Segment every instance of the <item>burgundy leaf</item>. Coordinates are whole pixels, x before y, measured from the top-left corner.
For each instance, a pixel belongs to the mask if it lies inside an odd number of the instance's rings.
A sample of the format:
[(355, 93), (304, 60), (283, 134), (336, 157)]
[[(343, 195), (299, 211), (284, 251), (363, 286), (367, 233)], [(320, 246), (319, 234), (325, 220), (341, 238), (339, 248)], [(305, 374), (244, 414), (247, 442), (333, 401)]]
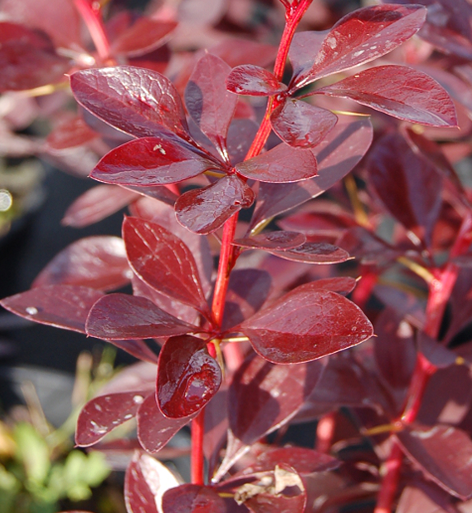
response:
[(299, 148), (310, 148), (315, 146), (321, 142), (332, 128), (336, 125), (338, 119), (336, 115), (325, 109), (320, 108), (302, 101), (297, 100), (287, 99), (284, 103), (275, 109), (272, 113), (270, 119), (272, 128), (283, 141), (291, 146)]
[(46, 143), (49, 147), (57, 150), (61, 150), (82, 145), (90, 141), (99, 137), (99, 134), (90, 128), (79, 115), (71, 119), (68, 117), (57, 125), (47, 138)]
[(131, 462), (126, 471), (124, 495), (127, 513), (164, 513), (162, 506), (162, 498), (165, 492), (180, 485), (176, 476), (161, 463), (149, 455), (136, 451)]
[(95, 398), (88, 402), (82, 409), (77, 420), (76, 437), (76, 444), (83, 447), (91, 446), (96, 443), (116, 427), (122, 424), (136, 415), (139, 406), (143, 401), (143, 396), (138, 393), (130, 392), (132, 393), (122, 393), (103, 395)]
[(123, 223), (123, 236), (129, 261), (131, 266), (140, 279), (163, 294), (196, 308), (203, 313), (207, 313), (208, 308), (202, 288), (196, 263), (190, 250), (179, 238), (156, 223), (133, 217), (127, 217)]
[(454, 507), (451, 496), (435, 486), (429, 483), (423, 482), (418, 482), (406, 487), (403, 491), (400, 497), (397, 508), (397, 513), (446, 513), (452, 511)]
[(130, 271), (123, 242), (121, 238), (109, 236), (94, 236), (81, 239), (73, 243), (56, 255), (50, 263), (42, 270), (33, 283), (33, 287), (62, 284), (83, 286), (106, 291), (121, 287), (130, 281)]
[(233, 93), (254, 96), (272, 96), (287, 90), (287, 86), (279, 81), (272, 73), (261, 67), (253, 65), (241, 65), (232, 69), (226, 80), (226, 88)]
[(181, 418), (166, 418), (159, 409), (156, 400), (154, 392), (144, 400), (139, 409), (137, 415), (137, 434), (140, 443), (145, 450), (151, 453), (158, 453), (178, 431), (191, 421), (192, 416)]
[[(408, 229), (415, 233), (420, 238), (430, 245), (432, 234), (436, 220), (439, 214), (442, 201), (442, 179), (434, 167), (426, 160), (422, 158), (417, 153), (399, 133), (393, 133), (384, 136), (379, 140), (371, 153), (367, 164), (371, 185), (391, 214)], [(421, 196), (417, 192), (421, 190)]]
[(357, 282), (356, 279), (349, 277), (336, 277), (332, 278), (326, 278), (317, 280), (304, 285), (300, 286), (305, 288), (329, 290), (341, 294), (347, 294), (351, 292), (355, 287)]
[(127, 366), (122, 369), (111, 378), (100, 390), (100, 395), (106, 395), (116, 393), (133, 392), (137, 392), (141, 394), (143, 399), (155, 390), (155, 386), (157, 366), (147, 362), (138, 362)]
[(84, 227), (99, 221), (118, 211), (135, 199), (139, 197), (135, 192), (113, 185), (99, 185), (89, 189), (71, 204), (67, 210), (62, 220), (62, 224), (79, 228)]
[(212, 48), (212, 54), (216, 55), (221, 58), (232, 67), (244, 64), (250, 64), (258, 66), (266, 66), (273, 62), (277, 53), (277, 48), (272, 45), (259, 43), (248, 39), (236, 38), (231, 38), (222, 42)]
[(260, 183), (257, 204), (251, 226), (256, 226), (268, 219), (302, 204), (310, 199), (317, 197), (328, 189), (355, 167), (367, 151), (372, 141), (372, 125), (367, 118), (355, 119), (348, 117), (341, 117), (336, 125), (322, 142), (313, 150), (318, 163), (318, 175), (311, 180), (292, 184), (272, 184)]
[(85, 108), (102, 120), (118, 129), (137, 137), (160, 136), (164, 127), (168, 130), (186, 138), (188, 130), (185, 114), (182, 103), (177, 91), (168, 78), (154, 71), (130, 66), (119, 66), (121, 67), (82, 70), (75, 73), (71, 76), (71, 87), (77, 101)]
[(344, 262), (352, 258), (345, 250), (327, 243), (315, 243), (307, 242), (295, 248), (279, 251), (268, 250), (273, 254), (281, 258), (311, 264), (332, 264)]
[(141, 17), (129, 28), (119, 35), (113, 42), (110, 49), (110, 55), (117, 55), (121, 54), (130, 57), (135, 57), (143, 55), (163, 45), (177, 25), (176, 21), (161, 21), (146, 17)]
[(228, 130), (236, 108), (237, 98), (225, 89), (225, 80), (231, 69), (221, 58), (211, 54), (205, 54), (198, 62), (187, 84), (185, 92), (185, 102), (190, 115), (202, 131), (218, 149), (223, 158), (227, 155), (226, 150), (226, 141)]
[(106, 340), (123, 339), (139, 339), (163, 337), (201, 331), (197, 327), (180, 320), (157, 307), (152, 302), (145, 298), (118, 293), (104, 296), (94, 304), (87, 319), (86, 330), (88, 335)]
[(389, 65), (370, 68), (345, 79), (317, 90), (315, 93), (331, 96), (348, 98), (399, 119), (431, 126), (443, 127), (447, 126), (456, 127), (457, 121), (454, 104), (446, 91), (433, 79), (424, 73), (404, 66)]
[(125, 351), (133, 356), (138, 359), (148, 363), (157, 364), (158, 357), (146, 344), (143, 340), (114, 340), (109, 342), (115, 346)]
[(103, 292), (91, 288), (68, 285), (48, 285), (50, 286), (38, 287), (30, 290), (1, 300), (0, 304), (8, 310), (24, 318), (40, 323), (79, 332), (85, 334), (85, 324), (89, 311), (96, 301), (103, 296)]
[(216, 393), (221, 385), (222, 375), (219, 363), (208, 353), (206, 341), (195, 337), (187, 336), (169, 338), (163, 346), (159, 355), (156, 394), (159, 407), (163, 414), (170, 418), (178, 418), (187, 417), (201, 410), (205, 405)]
[(291, 81), (297, 89), (313, 81), (373, 60), (393, 50), (415, 34), (421, 27), (426, 17), (426, 9), (417, 5), (400, 6), (386, 5), (380, 5), (359, 9), (345, 16), (335, 24), (325, 37), (315, 57), (312, 53), (312, 60), (306, 60), (306, 64)]
[(279, 144), (278, 146), (262, 154), (240, 163), (235, 166), (236, 171), (244, 177), (264, 182), (279, 183), (290, 183), (305, 180), (313, 177), (317, 175), (317, 163), (315, 155), (309, 150), (301, 149), (295, 149), (285, 144)]
[(359, 308), (342, 296), (327, 290), (308, 290), (296, 288), (240, 325), (240, 329), (249, 339), (256, 352), (273, 363), (286, 364), (307, 362), (354, 346), (370, 338), (373, 333), (372, 325)]
[(180, 196), (176, 203), (175, 208), (177, 218), (180, 223), (187, 228), (192, 231), (199, 234), (207, 234), (216, 230), (222, 226), (224, 222), (241, 209), (250, 207), (254, 201), (255, 195), (251, 188), (242, 180), (237, 175), (227, 175), (211, 185), (203, 189), (197, 189), (189, 191)]
[(226, 443), (228, 426), (227, 409), (227, 400), (228, 392), (224, 382), (217, 393), (209, 403), (205, 406), (203, 449), (203, 453), (208, 465), (208, 475), (213, 476), (215, 470), (217, 465), (220, 461), (220, 454)]
[(313, 64), (314, 56), (317, 55), (329, 30), (324, 31), (308, 31), (295, 33), (290, 47), (288, 56), (291, 62), (293, 70), (293, 77), (297, 77), (303, 75), (303, 73), (310, 69)]
[(229, 127), (227, 141), (227, 150), (230, 158), (230, 162), (234, 165), (243, 161), (256, 135), (258, 128), (257, 124), (252, 119), (234, 119)]
[(472, 495), (472, 443), (469, 436), (459, 429), (449, 426), (437, 425), (433, 427), (406, 427), (396, 435), (407, 455), (420, 467), (427, 477), (451, 494), (463, 500), (469, 499)]
[(225, 501), (212, 489), (207, 487), (194, 484), (185, 484), (167, 491), (164, 495), (162, 501), (163, 513), (222, 513), (226, 512)]
[(301, 233), (286, 231), (277, 231), (273, 232), (268, 232), (245, 238), (235, 240), (233, 244), (249, 249), (283, 250), (295, 248), (305, 243), (306, 237)]
[(106, 183), (136, 186), (152, 186), (169, 184), (179, 182), (198, 175), (209, 169), (216, 168), (215, 163), (199, 155), (187, 144), (168, 137), (146, 137), (128, 142), (112, 150), (102, 158), (90, 175), (93, 179)]

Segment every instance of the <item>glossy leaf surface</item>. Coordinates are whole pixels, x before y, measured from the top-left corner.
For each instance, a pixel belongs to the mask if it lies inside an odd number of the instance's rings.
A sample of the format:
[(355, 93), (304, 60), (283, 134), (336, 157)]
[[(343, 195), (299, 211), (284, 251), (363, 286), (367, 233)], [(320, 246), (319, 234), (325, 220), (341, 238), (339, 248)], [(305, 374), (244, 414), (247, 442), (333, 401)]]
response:
[(169, 79), (159, 73), (144, 69), (126, 66), (112, 68), (90, 69), (76, 72), (71, 77), (71, 87), (77, 101), (85, 108), (102, 120), (118, 129), (137, 137), (157, 136), (161, 135), (163, 127), (185, 137), (188, 129), (183, 106), (177, 91)]
[(317, 162), (315, 156), (311, 151), (302, 149), (296, 149), (284, 144), (279, 144), (278, 146), (262, 154), (240, 163), (235, 166), (237, 172), (246, 178), (257, 180), (262, 182), (281, 183), (288, 183), (300, 181), (314, 177), (317, 173)]
[(332, 264), (344, 262), (352, 258), (345, 250), (333, 245), (325, 243), (315, 243), (307, 242), (295, 248), (279, 251), (274, 251), (270, 250), (271, 253), (281, 258), (305, 263), (316, 264)]
[(199, 411), (216, 393), (221, 385), (222, 375), (220, 366), (216, 360), (208, 353), (206, 341), (195, 337), (187, 336), (169, 338), (163, 346), (159, 355), (156, 394), (160, 410), (166, 417), (177, 418), (187, 417)]
[(146, 298), (118, 293), (104, 296), (94, 304), (87, 319), (86, 330), (88, 335), (107, 340), (120, 339), (135, 339), (156, 338), (182, 334), (199, 331), (197, 327), (190, 325), (163, 311)]
[(163, 509), (163, 513), (221, 513), (226, 511), (224, 500), (211, 488), (193, 484), (185, 484), (167, 491), (164, 495), (162, 501)]
[(89, 176), (101, 182), (130, 186), (151, 186), (175, 183), (196, 176), (209, 169), (217, 167), (213, 162), (200, 156), (191, 149), (190, 145), (184, 143), (168, 137), (145, 137), (126, 143), (111, 151), (102, 158)]
[(175, 208), (177, 218), (180, 223), (187, 228), (192, 231), (199, 234), (207, 234), (216, 230), (222, 226), (226, 220), (241, 209), (250, 207), (254, 201), (255, 195), (251, 188), (242, 180), (237, 175), (229, 175), (220, 179), (213, 184), (203, 189), (197, 189), (189, 191), (180, 196), (176, 203)]
[(252, 65), (243, 65), (233, 68), (226, 80), (227, 89), (233, 93), (254, 96), (269, 96), (278, 94), (286, 90), (286, 85), (278, 81), (276, 77), (272, 73), (261, 67)]
[(407, 67), (390, 65), (370, 68), (345, 79), (317, 90), (316, 94), (348, 98), (399, 119), (436, 127), (457, 126), (457, 120), (454, 105), (446, 91), (433, 79), (424, 73)]
[(233, 244), (249, 249), (283, 250), (295, 248), (305, 243), (306, 237), (301, 233), (286, 231), (277, 231), (273, 232), (263, 233), (254, 236), (235, 240)]
[(255, 351), (269, 361), (280, 364), (287, 364), (307, 362), (348, 348), (363, 342), (373, 334), (372, 325), (358, 307), (343, 297), (333, 292), (324, 290), (306, 290), (297, 288), (241, 324), (240, 328), (248, 337)]
[(272, 128), (283, 141), (291, 146), (298, 148), (312, 148), (321, 142), (321, 141), (336, 124), (338, 119), (336, 115), (325, 109), (320, 108), (302, 101), (297, 100), (287, 99), (284, 103), (273, 111), (270, 118)]
[(206, 302), (199, 277), (199, 272), (194, 258), (187, 246), (177, 237), (156, 223), (135, 217), (127, 217), (123, 223), (123, 236), (130, 265), (136, 273), (145, 283), (166, 295), (205, 312), (208, 308)]

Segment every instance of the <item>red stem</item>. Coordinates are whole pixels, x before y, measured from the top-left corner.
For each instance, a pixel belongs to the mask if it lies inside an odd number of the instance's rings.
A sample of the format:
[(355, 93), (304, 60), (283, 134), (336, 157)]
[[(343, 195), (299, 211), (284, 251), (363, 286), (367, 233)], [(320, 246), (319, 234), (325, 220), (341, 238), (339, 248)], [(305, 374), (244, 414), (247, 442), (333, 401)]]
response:
[(74, 3), (85, 23), (88, 29), (99, 56), (102, 61), (106, 61), (109, 55), (110, 46), (101, 15), (99, 10), (93, 8), (93, 3), (88, 0), (74, 0)]
[(205, 409), (203, 408), (199, 413), (197, 417), (192, 420), (191, 427), (191, 484), (204, 485), (204, 466), (203, 447), (204, 425), (204, 419)]

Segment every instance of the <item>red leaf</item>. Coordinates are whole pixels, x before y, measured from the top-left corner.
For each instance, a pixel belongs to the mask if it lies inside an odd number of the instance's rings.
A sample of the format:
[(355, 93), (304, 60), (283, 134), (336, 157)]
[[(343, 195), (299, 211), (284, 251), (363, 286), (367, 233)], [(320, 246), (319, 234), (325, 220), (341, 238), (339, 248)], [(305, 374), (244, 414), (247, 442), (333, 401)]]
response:
[(225, 501), (213, 489), (195, 484), (185, 484), (167, 491), (164, 495), (162, 501), (163, 509), (163, 513), (222, 513), (226, 511)]
[(345, 176), (361, 159), (367, 151), (372, 141), (372, 125), (367, 118), (357, 119), (346, 117), (341, 117), (337, 124), (324, 140), (313, 150), (318, 163), (318, 176), (310, 180), (292, 184), (274, 184), (260, 183), (257, 204), (251, 224), (252, 227), (259, 225), (265, 220), (284, 212), (320, 195)]
[(146, 137), (128, 142), (112, 150), (101, 159), (90, 175), (94, 179), (107, 183), (129, 186), (152, 186), (169, 184), (179, 182), (198, 175), (209, 169), (219, 168), (215, 163), (199, 155), (193, 151), (191, 145), (163, 136), (161, 137)]
[(308, 71), (313, 64), (314, 56), (317, 55), (329, 30), (324, 31), (308, 31), (295, 33), (290, 47), (288, 56), (291, 62), (293, 69), (293, 77), (297, 77)]
[(317, 163), (314, 154), (309, 150), (299, 149), (295, 149), (285, 144), (279, 144), (278, 146), (262, 154), (240, 163), (235, 166), (236, 171), (244, 177), (264, 182), (279, 183), (290, 183), (305, 180), (313, 177), (317, 175)]
[(330, 96), (347, 98), (399, 119), (430, 126), (443, 127), (457, 127), (457, 121), (454, 104), (446, 91), (433, 79), (424, 73), (407, 67), (390, 65), (370, 68), (338, 82), (315, 91), (315, 94), (322, 94)]
[(178, 418), (187, 417), (201, 410), (205, 405), (216, 393), (221, 385), (222, 377), (220, 365), (207, 351), (207, 342), (192, 336), (170, 337), (163, 346), (159, 355), (156, 395), (159, 407), (164, 415), (171, 418)]
[(437, 425), (433, 427), (426, 427), (418, 426), (413, 428), (407, 427), (396, 435), (407, 455), (421, 468), (425, 475), (449, 493), (463, 500), (469, 499), (472, 495), (472, 443), (469, 436), (461, 430), (450, 426)]
[(156, 354), (149, 348), (143, 340), (114, 340), (110, 342), (115, 346), (125, 351), (133, 356), (138, 359), (148, 363), (157, 364), (158, 359)]
[(95, 302), (103, 296), (103, 292), (91, 288), (67, 285), (51, 285), (43, 287), (39, 287), (1, 300), (0, 304), (8, 310), (24, 318), (40, 323), (79, 332), (85, 334), (85, 324), (89, 311)]
[(149, 455), (136, 451), (125, 475), (125, 484), (124, 495), (127, 513), (163, 513), (162, 505), (162, 498), (165, 492), (175, 487), (179, 487), (179, 482), (175, 475), (171, 472), (161, 463)]
[(151, 453), (156, 453), (162, 449), (173, 437), (182, 428), (192, 420), (192, 416), (181, 418), (166, 418), (159, 409), (156, 400), (155, 394), (153, 393), (145, 399), (138, 411), (137, 416), (137, 434), (140, 443), (145, 450)]
[(270, 72), (263, 68), (253, 65), (241, 65), (232, 69), (226, 80), (226, 88), (233, 93), (245, 95), (258, 96), (271, 96), (282, 92), (288, 89), (286, 85), (278, 81), (276, 77)]
[(122, 33), (113, 42), (110, 49), (110, 54), (114, 56), (121, 54), (130, 57), (135, 57), (143, 55), (152, 51), (162, 45), (168, 40), (170, 34), (178, 24), (174, 21), (161, 21), (146, 17), (141, 17), (129, 28)]
[(273, 363), (284, 364), (300, 363), (314, 360), (359, 344), (372, 336), (373, 332), (372, 325), (359, 308), (342, 296), (327, 290), (306, 290), (302, 288), (296, 288), (240, 325), (241, 331), (248, 337), (256, 352)]
[(222, 226), (224, 222), (241, 209), (250, 207), (254, 201), (255, 195), (251, 188), (242, 180), (237, 175), (227, 175), (211, 185), (203, 189), (197, 189), (189, 191), (180, 196), (176, 203), (175, 208), (177, 218), (180, 223), (187, 228), (192, 231), (199, 234), (207, 234), (216, 230)]
[(244, 160), (255, 137), (258, 129), (258, 125), (250, 119), (234, 119), (229, 127), (227, 141), (227, 148), (231, 163), (234, 165)]
[(63, 150), (69, 148), (80, 146), (90, 141), (99, 137), (99, 134), (90, 128), (81, 117), (76, 116), (72, 119), (68, 117), (57, 125), (52, 132), (50, 132), (46, 140), (46, 144), (51, 148), (58, 150)]
[(141, 339), (165, 337), (200, 331), (197, 327), (180, 320), (157, 307), (152, 302), (145, 298), (118, 293), (104, 296), (94, 304), (87, 318), (86, 331), (88, 335), (106, 340), (123, 339)]
[(275, 232), (268, 232), (245, 238), (235, 240), (233, 244), (249, 249), (281, 250), (296, 248), (301, 245), (306, 241), (306, 237), (300, 233), (288, 231), (277, 231)]
[(354, 67), (373, 60), (390, 52), (415, 34), (421, 27), (426, 17), (426, 9), (416, 5), (401, 6), (385, 5), (379, 5), (356, 10), (340, 19), (327, 34), (313, 62), (313, 52), (310, 59), (306, 58), (303, 67), (291, 81), (297, 89), (313, 81)]
[(315, 243), (307, 242), (295, 248), (279, 251), (268, 250), (273, 254), (281, 258), (311, 264), (332, 264), (344, 262), (352, 258), (350, 256), (345, 250), (327, 243)]
[(93, 69), (78, 71), (71, 76), (71, 87), (77, 101), (85, 108), (102, 120), (118, 129), (137, 137), (158, 136), (162, 135), (163, 127), (183, 137), (187, 137), (188, 128), (182, 103), (177, 91), (168, 78), (154, 71), (130, 66), (121, 66), (113, 68)]
[(397, 513), (445, 513), (454, 510), (453, 500), (451, 496), (431, 483), (419, 482), (415, 482), (410, 486), (405, 487), (400, 497), (397, 508)]
[(208, 314), (208, 308), (202, 288), (196, 263), (188, 247), (177, 237), (156, 223), (137, 218), (129, 217), (123, 221), (123, 236), (130, 265), (139, 278), (159, 292), (178, 300), (195, 308), (204, 314)]
[(357, 282), (354, 278), (348, 277), (337, 277), (333, 278), (326, 278), (317, 280), (301, 286), (307, 288), (329, 290), (341, 294), (343, 293), (346, 294), (350, 293), (355, 287)]
[(223, 60), (213, 54), (205, 54), (198, 62), (187, 84), (185, 92), (185, 102), (189, 113), (200, 129), (210, 140), (215, 146), (223, 157), (227, 156), (226, 147), (226, 140), (229, 126), (234, 115), (238, 98), (225, 89), (225, 80), (231, 69)]
[(61, 284), (84, 286), (105, 291), (121, 287), (130, 281), (130, 271), (123, 242), (120, 238), (109, 236), (94, 236), (81, 239), (73, 243), (56, 255), (50, 263), (42, 270), (33, 283), (32, 287)]
[(338, 119), (336, 115), (325, 109), (319, 108), (302, 101), (297, 100), (287, 99), (284, 103), (275, 109), (272, 113), (270, 119), (272, 127), (276, 134), (286, 143), (294, 147), (301, 148), (310, 148), (315, 146), (321, 142), (332, 128), (336, 125)]

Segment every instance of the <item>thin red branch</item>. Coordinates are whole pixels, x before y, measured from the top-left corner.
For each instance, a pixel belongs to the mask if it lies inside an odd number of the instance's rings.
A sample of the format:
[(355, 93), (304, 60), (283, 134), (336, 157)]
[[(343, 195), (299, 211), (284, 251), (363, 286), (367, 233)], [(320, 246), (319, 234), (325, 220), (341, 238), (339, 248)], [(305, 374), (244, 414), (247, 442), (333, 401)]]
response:
[(74, 3), (88, 29), (99, 56), (102, 61), (106, 61), (109, 56), (110, 45), (103, 22), (100, 11), (93, 8), (92, 2), (88, 0), (74, 0)]
[(194, 484), (204, 485), (204, 466), (203, 447), (204, 425), (204, 417), (205, 409), (203, 408), (195, 419), (192, 420), (191, 427), (191, 482)]

